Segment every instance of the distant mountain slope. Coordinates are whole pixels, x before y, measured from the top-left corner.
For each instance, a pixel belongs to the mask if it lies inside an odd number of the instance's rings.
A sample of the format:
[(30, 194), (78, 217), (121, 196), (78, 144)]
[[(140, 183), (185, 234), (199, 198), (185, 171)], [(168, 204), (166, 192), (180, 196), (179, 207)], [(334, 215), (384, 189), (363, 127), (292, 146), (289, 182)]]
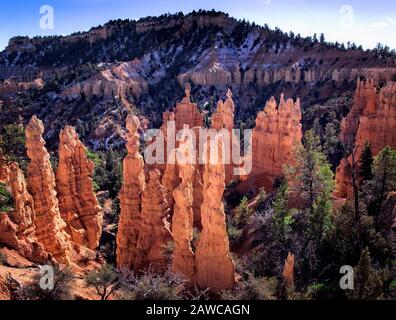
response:
[(0, 53), (0, 80), (11, 79), (15, 82), (28, 82), (41, 77), (45, 84), (43, 89), (17, 94), (19, 86), (15, 84), (15, 90), (10, 89), (10, 84), (0, 83), (0, 96), (5, 106), (0, 114), (0, 122), (9, 123), (21, 118), (24, 122), (34, 113), (50, 124), (46, 138), (56, 140), (60, 125), (66, 123), (77, 126), (84, 139), (99, 147), (105, 147), (122, 136), (123, 116), (132, 110), (145, 116), (153, 127), (161, 124), (162, 112), (173, 107), (182, 94), (182, 87), (187, 80), (193, 83), (193, 99), (210, 113), (215, 107), (217, 99), (224, 96), (228, 87), (233, 89), (237, 110), (237, 120), (250, 127), (259, 109), (270, 96), (285, 92), (286, 96), (300, 96), (304, 108), (350, 91), (357, 77), (375, 78), (378, 82), (394, 78), (396, 74), (396, 56), (384, 49), (365, 51), (351, 44), (347, 49), (343, 45), (326, 43), (322, 37), (303, 38), (292, 33), (286, 34), (278, 29), (273, 30), (243, 21), (238, 21), (221, 12), (198, 11), (187, 15), (179, 14), (143, 18), (138, 21), (116, 20), (84, 32), (62, 37), (12, 38), (7, 49)]

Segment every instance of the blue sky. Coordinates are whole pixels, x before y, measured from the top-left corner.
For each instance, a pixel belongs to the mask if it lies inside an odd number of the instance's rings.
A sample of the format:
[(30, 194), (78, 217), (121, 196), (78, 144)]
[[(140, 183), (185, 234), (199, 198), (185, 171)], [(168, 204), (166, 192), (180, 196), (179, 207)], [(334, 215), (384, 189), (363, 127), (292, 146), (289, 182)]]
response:
[[(292, 31), (306, 36), (310, 35), (324, 33), (327, 40), (343, 42), (351, 41), (362, 45), (366, 48), (372, 48), (379, 42), (386, 44), (392, 48), (396, 48), (396, 0), (333, 0), (329, 1), (305, 0), (198, 0), (89, 0), (0, 0), (0, 51), (6, 46), (10, 38), (17, 35), (64, 35), (79, 31), (85, 31), (93, 27), (104, 23), (111, 19), (126, 18), (135, 19), (149, 15), (154, 16), (169, 12), (172, 13), (180, 11), (187, 13), (195, 9), (214, 9), (224, 11), (237, 18), (243, 18), (261, 24), (268, 23), (271, 28), (277, 26), (286, 31)], [(41, 30), (39, 23), (41, 16), (39, 11), (42, 5), (51, 5), (54, 9), (54, 30)]]

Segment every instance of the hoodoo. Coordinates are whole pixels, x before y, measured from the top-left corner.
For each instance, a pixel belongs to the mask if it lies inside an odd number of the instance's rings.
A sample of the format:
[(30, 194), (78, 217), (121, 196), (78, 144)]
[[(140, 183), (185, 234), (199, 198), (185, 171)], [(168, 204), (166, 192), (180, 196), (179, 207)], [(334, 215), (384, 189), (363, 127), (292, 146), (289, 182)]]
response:
[[(226, 230), (226, 225), (223, 201), (222, 201), (225, 185), (225, 170), (222, 161), (222, 153), (223, 143), (219, 138), (218, 151), (211, 147), (209, 151), (210, 157), (214, 161), (208, 161), (205, 165), (203, 175), (203, 202), (201, 208), (201, 221), (203, 227), (197, 242), (196, 251), (196, 280), (199, 286), (203, 288), (208, 288), (215, 292), (231, 288), (234, 284), (235, 280), (235, 269), (234, 264), (230, 256), (228, 236)], [(214, 160), (216, 151), (218, 152), (217, 161)]]
[(141, 201), (142, 209), (142, 218), (137, 248), (138, 256), (134, 263), (137, 270), (151, 267), (157, 270), (162, 270), (166, 269), (167, 262), (166, 251), (167, 244), (171, 239), (168, 220), (169, 208), (167, 198), (167, 193), (166, 189), (160, 182), (160, 173), (157, 169), (149, 171), (149, 180), (146, 187), (143, 192)]
[(56, 184), (58, 195), (59, 205), (61, 216), (67, 225), (66, 230), (74, 242), (92, 249), (96, 249), (99, 244), (102, 228), (103, 218), (101, 209), (93, 189), (93, 176), (94, 164), (87, 157), (87, 150), (79, 139), (74, 127), (67, 126), (60, 132), (59, 157), (59, 163), (56, 175)]
[[(192, 179), (194, 175), (194, 165), (187, 163), (177, 165), (181, 181), (179, 185), (173, 192), (173, 197), (175, 202), (172, 220), (172, 233), (174, 241), (174, 250), (172, 264), (172, 270), (175, 272), (183, 275), (192, 282), (194, 281), (195, 273), (195, 261), (194, 254), (191, 247), (191, 242), (193, 238), (193, 211), (192, 207), (193, 203), (193, 188)], [(182, 146), (178, 149), (183, 152)]]
[(283, 175), (283, 166), (293, 164), (294, 158), (293, 154), (296, 147), (301, 144), (302, 134), (300, 99), (295, 102), (291, 99), (285, 101), (282, 93), (278, 107), (274, 96), (267, 102), (263, 111), (259, 112), (256, 121), (256, 126), (253, 131), (252, 144), (252, 171), (248, 179), (253, 182), (255, 187), (264, 187), (271, 190), (275, 178)]
[(139, 120), (136, 116), (128, 115), (126, 122), (126, 126), (128, 130), (127, 145), (128, 154), (123, 161), (123, 184), (119, 195), (121, 211), (117, 236), (117, 266), (126, 268), (135, 269), (135, 263), (139, 257), (138, 254), (137, 245), (140, 233), (140, 227), (142, 219), (141, 214), (141, 195), (146, 185), (144, 171), (144, 163), (143, 158), (139, 152), (139, 136), (138, 131), (140, 124)]
[(55, 190), (55, 177), (51, 166), (49, 153), (45, 147), (45, 142), (42, 137), (44, 130), (44, 124), (34, 115), (26, 128), (26, 140), (27, 154), (30, 159), (27, 176), (28, 184), (28, 192), (32, 195), (34, 202), (34, 208), (36, 215), (35, 222), (37, 239), (43, 246), (46, 251), (52, 254), (55, 259), (63, 263), (70, 263), (68, 255), (70, 248), (69, 241), (69, 237), (65, 231), (66, 224), (62, 219), (60, 215), (56, 191)]

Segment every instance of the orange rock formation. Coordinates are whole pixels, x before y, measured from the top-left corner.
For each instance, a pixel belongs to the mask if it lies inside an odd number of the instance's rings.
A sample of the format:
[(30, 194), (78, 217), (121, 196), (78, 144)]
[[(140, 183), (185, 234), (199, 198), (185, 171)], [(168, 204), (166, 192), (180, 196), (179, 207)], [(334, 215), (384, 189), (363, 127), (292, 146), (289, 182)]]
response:
[(142, 205), (142, 220), (137, 247), (138, 255), (134, 263), (136, 270), (139, 270), (149, 266), (157, 270), (162, 270), (166, 269), (167, 263), (166, 250), (167, 244), (171, 237), (169, 229), (169, 224), (167, 220), (169, 212), (167, 197), (167, 190), (160, 182), (160, 173), (157, 169), (149, 171), (149, 180), (146, 187), (143, 192), (141, 201)]
[[(358, 164), (366, 141), (370, 143), (373, 156), (377, 155), (384, 147), (389, 146), (396, 149), (396, 136), (394, 128), (396, 124), (396, 82), (389, 81), (378, 93), (373, 95), (376, 91), (372, 81), (363, 82), (359, 80), (355, 97), (359, 102), (355, 101), (354, 106), (343, 122), (344, 123), (341, 133), (341, 139), (345, 139), (354, 133), (349, 129), (348, 124), (353, 126), (357, 123), (357, 130), (354, 147), (355, 162)], [(348, 159), (343, 159), (337, 169), (336, 176), (337, 185), (336, 190), (337, 196), (350, 198), (352, 194), (351, 179), (348, 173), (348, 162), (352, 165), (352, 155)]]
[(275, 178), (283, 175), (283, 166), (293, 164), (293, 153), (295, 149), (301, 142), (302, 137), (301, 112), (299, 99), (295, 102), (291, 99), (285, 101), (282, 93), (278, 107), (273, 96), (267, 103), (263, 111), (259, 112), (256, 121), (256, 126), (253, 131), (252, 144), (252, 171), (248, 180), (253, 181), (255, 187), (264, 187), (271, 190)]
[(190, 98), (191, 94), (191, 88), (189, 83), (186, 83), (185, 88), (185, 96), (180, 103), (177, 103), (174, 113), (175, 117), (176, 131), (180, 130), (184, 128), (184, 125), (188, 125), (190, 129), (197, 127), (203, 127), (203, 116), (198, 107), (196, 103), (192, 103)]
[(9, 167), (7, 182), (10, 188), (13, 199), (14, 199), (15, 209), (9, 213), (4, 213), (0, 214), (0, 242), (5, 244), (17, 251), (22, 256), (36, 263), (45, 263), (49, 259), (48, 255), (44, 250), (42, 245), (37, 242), (36, 233), (35, 235), (36, 229), (34, 223), (36, 216), (35, 217), (34, 205), (32, 196), (28, 193), (25, 179), (22, 172), (19, 168), (17, 164), (11, 164)]
[[(194, 281), (195, 273), (195, 258), (191, 246), (191, 242), (193, 238), (193, 188), (194, 166), (191, 164), (185, 163), (178, 165), (179, 169), (179, 174), (181, 181), (178, 187), (174, 189), (173, 194), (174, 202), (175, 202), (172, 220), (172, 233), (174, 241), (174, 248), (172, 264), (172, 270), (175, 272), (183, 275), (192, 282)], [(179, 150), (183, 153), (183, 148)]]
[(284, 284), (286, 288), (290, 288), (294, 287), (294, 256), (293, 254), (289, 252), (286, 260), (285, 261), (284, 267), (282, 275)]
[(60, 133), (59, 156), (59, 163), (56, 175), (56, 183), (61, 216), (67, 225), (66, 230), (74, 242), (92, 249), (96, 249), (98, 247), (102, 229), (103, 218), (101, 209), (93, 189), (93, 176), (94, 164), (87, 157), (87, 150), (79, 139), (77, 133), (73, 127), (66, 126)]
[(60, 215), (55, 188), (55, 180), (53, 171), (51, 166), (49, 153), (45, 147), (45, 142), (42, 137), (44, 130), (44, 124), (34, 115), (26, 128), (26, 140), (27, 154), (30, 159), (27, 178), (28, 182), (28, 189), (33, 198), (36, 217), (34, 222), (36, 227), (36, 236), (38, 240), (43, 246), (46, 251), (52, 254), (54, 258), (60, 262), (69, 264), (70, 262), (68, 255), (70, 249), (69, 242), (69, 237), (64, 230), (66, 226)]
[(227, 93), (227, 98), (225, 102), (220, 99), (218, 103), (216, 112), (212, 116), (212, 128), (219, 130), (227, 129), (227, 132), (223, 132), (228, 136), (223, 140), (227, 144), (225, 168), (225, 173), (226, 177), (225, 179), (226, 185), (233, 180), (237, 180), (239, 177), (234, 175), (233, 172), (234, 166), (233, 161), (238, 159), (233, 159), (233, 151), (238, 150), (238, 156), (239, 154), (239, 145), (236, 137), (232, 131), (234, 128), (234, 118), (235, 106), (232, 97), (232, 93), (230, 88)]
[[(196, 280), (199, 286), (203, 288), (210, 288), (211, 291), (218, 292), (222, 290), (231, 288), (234, 284), (235, 280), (235, 268), (229, 252), (229, 242), (226, 230), (226, 225), (224, 207), (222, 200), (225, 184), (225, 170), (222, 161), (222, 147), (221, 138), (218, 144), (218, 150), (217, 164), (209, 161), (205, 166), (203, 176), (203, 202), (201, 208), (201, 220), (203, 228), (198, 239), (196, 249)], [(214, 154), (215, 150), (209, 149), (210, 159), (215, 159)]]
[(137, 246), (140, 233), (140, 227), (142, 219), (141, 214), (141, 195), (146, 185), (145, 181), (143, 157), (139, 154), (139, 136), (138, 131), (140, 124), (139, 119), (135, 116), (131, 115), (127, 117), (126, 124), (128, 131), (127, 146), (128, 154), (123, 161), (123, 181), (122, 188), (119, 195), (121, 211), (117, 236), (117, 266), (131, 269), (135, 269), (135, 264), (138, 258)]

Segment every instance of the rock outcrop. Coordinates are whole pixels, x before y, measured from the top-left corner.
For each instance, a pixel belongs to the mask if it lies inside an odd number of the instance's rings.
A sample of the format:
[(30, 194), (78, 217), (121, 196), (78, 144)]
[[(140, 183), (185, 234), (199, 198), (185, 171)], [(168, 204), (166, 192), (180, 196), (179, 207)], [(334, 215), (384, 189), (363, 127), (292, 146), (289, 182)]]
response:
[(167, 198), (167, 190), (160, 182), (160, 173), (157, 169), (149, 171), (149, 180), (142, 194), (141, 207), (142, 205), (142, 218), (137, 246), (138, 256), (134, 263), (135, 270), (139, 270), (150, 267), (156, 270), (165, 270), (167, 266), (167, 259), (166, 252), (168, 243), (171, 239), (170, 229), (168, 221), (169, 209)]
[(19, 82), (12, 80), (6, 80), (0, 83), (0, 96), (3, 95), (11, 94), (16, 93), (21, 91), (25, 91), (31, 89), (36, 89), (40, 90), (44, 87), (44, 83), (42, 79), (35, 79), (34, 81), (28, 82)]
[(22, 172), (17, 164), (11, 164), (8, 171), (7, 184), (10, 188), (15, 206), (14, 210), (8, 213), (0, 213), (0, 242), (19, 252), (18, 253), (22, 256), (33, 262), (40, 263), (45, 263), (50, 258), (44, 250), (42, 245), (38, 243), (36, 236), (36, 227), (34, 223), (36, 217), (34, 207), (33, 199), (27, 190), (27, 186)]
[(119, 195), (121, 211), (117, 236), (117, 248), (116, 255), (118, 267), (124, 267), (130, 269), (136, 269), (136, 261), (142, 259), (139, 255), (137, 246), (139, 237), (141, 232), (140, 228), (142, 220), (141, 209), (141, 195), (146, 186), (144, 171), (144, 163), (143, 158), (139, 152), (140, 138), (138, 131), (140, 124), (139, 119), (135, 116), (127, 116), (126, 125), (128, 132), (127, 142), (126, 146), (129, 154), (123, 159), (123, 178), (122, 187)]
[(94, 164), (87, 157), (87, 150), (79, 139), (74, 127), (67, 126), (60, 132), (59, 157), (59, 162), (56, 174), (56, 184), (61, 215), (67, 226), (65, 230), (70, 235), (73, 242), (91, 249), (97, 249), (102, 231), (103, 215), (100, 206), (93, 189), (93, 176)]
[(51, 166), (49, 153), (45, 147), (45, 142), (42, 137), (44, 130), (44, 124), (34, 115), (26, 128), (26, 140), (27, 154), (30, 159), (27, 176), (28, 184), (28, 192), (32, 195), (34, 202), (34, 209), (36, 214), (35, 223), (36, 229), (35, 233), (38, 240), (47, 252), (51, 253), (54, 258), (59, 262), (69, 264), (70, 262), (68, 255), (70, 248), (69, 241), (69, 237), (65, 231), (66, 224), (62, 219), (60, 215), (56, 191), (55, 190), (55, 177)]
[(110, 68), (102, 70), (96, 75), (83, 82), (74, 85), (66, 89), (62, 94), (64, 96), (68, 96), (79, 95), (83, 93), (88, 97), (96, 96), (99, 97), (118, 97), (121, 99), (125, 98), (125, 94), (132, 94), (137, 96), (148, 90), (148, 84), (145, 78), (145, 71), (139, 60), (135, 59), (134, 61), (121, 63)]
[[(354, 106), (348, 116), (344, 119), (341, 134), (341, 139), (353, 139), (353, 131), (348, 126), (357, 127), (353, 153), (354, 153), (355, 163), (359, 164), (360, 158), (366, 142), (369, 142), (373, 156), (376, 156), (384, 147), (389, 146), (396, 149), (396, 136), (394, 128), (396, 125), (396, 82), (389, 81), (384, 87), (377, 92), (371, 80), (364, 82), (360, 81), (357, 88)], [(352, 194), (351, 179), (348, 173), (348, 163), (352, 166), (352, 154), (349, 158), (343, 159), (337, 169), (336, 176), (337, 187), (336, 188), (336, 196), (350, 198)]]
[(217, 105), (217, 109), (212, 116), (211, 120), (212, 122), (212, 128), (222, 132), (225, 136), (223, 140), (225, 144), (225, 148), (226, 150), (225, 154), (227, 158), (225, 162), (225, 183), (228, 184), (233, 180), (237, 180), (240, 178), (238, 176), (234, 175), (233, 170), (235, 166), (234, 162), (236, 162), (235, 156), (240, 154), (239, 149), (239, 145), (236, 137), (233, 133), (234, 125), (234, 120), (235, 106), (232, 97), (232, 93), (230, 88), (227, 93), (227, 98), (225, 102), (220, 99)]
[(175, 119), (176, 131), (183, 129), (185, 125), (188, 125), (190, 129), (197, 127), (203, 127), (203, 116), (198, 107), (196, 103), (192, 103), (190, 98), (191, 94), (191, 88), (189, 83), (186, 83), (185, 88), (185, 96), (181, 102), (177, 103), (174, 111)]
[[(172, 219), (172, 233), (174, 241), (174, 249), (172, 263), (172, 270), (176, 273), (183, 275), (192, 282), (194, 282), (195, 272), (195, 258), (192, 250), (191, 243), (193, 239), (193, 189), (194, 165), (187, 163), (177, 165), (179, 170), (178, 170), (181, 181), (177, 188), (173, 190), (174, 207)], [(179, 150), (183, 153), (183, 148)]]
[(286, 288), (293, 288), (294, 286), (294, 256), (293, 254), (289, 252), (286, 260), (285, 261), (283, 272), (282, 271), (283, 282)]
[[(202, 288), (210, 288), (211, 291), (217, 292), (233, 287), (235, 280), (235, 269), (234, 264), (230, 256), (228, 236), (226, 230), (226, 225), (224, 207), (222, 200), (225, 186), (225, 171), (221, 156), (223, 146), (221, 142), (218, 145), (218, 159), (217, 163), (209, 162), (205, 164), (203, 175), (203, 202), (201, 208), (201, 222), (203, 227), (197, 242), (196, 249), (196, 282)], [(209, 151), (212, 160), (214, 156), (215, 151), (212, 147)]]
[(264, 187), (271, 190), (275, 178), (283, 175), (283, 166), (293, 164), (294, 158), (294, 151), (297, 146), (301, 144), (302, 135), (301, 114), (300, 103), (299, 99), (295, 102), (290, 98), (286, 102), (282, 94), (278, 107), (276, 101), (273, 96), (266, 104), (264, 111), (259, 112), (256, 121), (256, 126), (253, 130), (252, 145), (252, 170), (249, 177), (249, 181), (253, 183), (254, 187)]
[(340, 138), (343, 143), (348, 144), (354, 144), (356, 135), (359, 125), (359, 121), (361, 116), (369, 114), (376, 110), (377, 96), (377, 90), (375, 84), (373, 80), (361, 81), (358, 79), (357, 83), (357, 87), (355, 92), (353, 105), (350, 111), (346, 117), (342, 120), (341, 125), (341, 129)]

